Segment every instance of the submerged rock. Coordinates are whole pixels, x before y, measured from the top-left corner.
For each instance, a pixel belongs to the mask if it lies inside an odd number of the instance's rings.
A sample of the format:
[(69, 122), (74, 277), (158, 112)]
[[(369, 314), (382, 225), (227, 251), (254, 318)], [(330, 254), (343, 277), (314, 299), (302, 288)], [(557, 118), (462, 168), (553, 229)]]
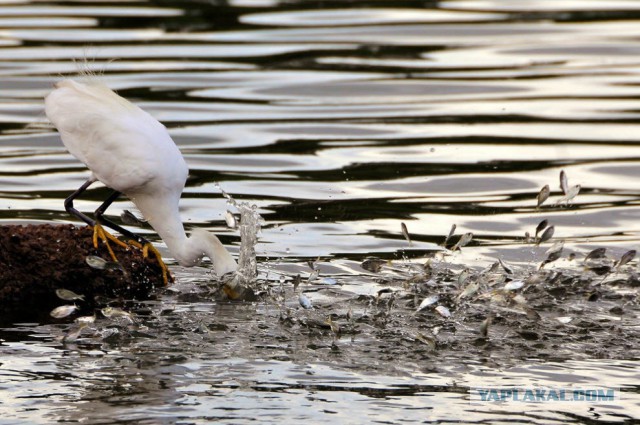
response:
[(140, 250), (133, 248), (126, 249), (110, 243), (121, 267), (101, 270), (91, 267), (86, 261), (87, 256), (96, 256), (108, 261), (112, 260), (104, 243), (100, 242), (98, 249), (94, 249), (92, 241), (93, 231), (89, 226), (59, 225), (0, 225), (0, 318), (4, 320), (35, 319), (47, 315), (51, 309), (65, 303), (56, 294), (56, 290), (65, 289), (85, 296), (83, 300), (76, 301), (81, 313), (87, 313), (100, 304), (95, 300), (116, 298), (141, 300), (152, 298), (154, 288), (163, 287), (162, 272), (154, 256), (144, 259)]

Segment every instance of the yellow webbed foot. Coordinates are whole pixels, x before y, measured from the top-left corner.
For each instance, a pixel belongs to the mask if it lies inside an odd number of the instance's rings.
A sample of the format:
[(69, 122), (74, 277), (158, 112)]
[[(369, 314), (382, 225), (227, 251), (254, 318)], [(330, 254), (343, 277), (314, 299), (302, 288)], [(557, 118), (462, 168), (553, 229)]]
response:
[(172, 279), (168, 268), (162, 259), (160, 252), (149, 242), (142, 247), (143, 253), (143, 258), (148, 258), (150, 250), (154, 254), (162, 271), (163, 283), (167, 286), (170, 278)]
[(111, 234), (104, 229), (100, 224), (96, 223), (93, 227), (94, 232), (93, 235), (93, 242), (94, 248), (98, 249), (98, 240), (102, 240), (106, 246), (113, 261), (117, 262), (118, 260), (109, 243), (109, 240), (122, 247), (127, 249), (127, 244), (121, 241)]
[(167, 266), (162, 259), (160, 252), (149, 242), (143, 245), (137, 241), (128, 238), (127, 242), (123, 242), (105, 230), (100, 224), (96, 223), (94, 226), (93, 242), (94, 248), (98, 249), (98, 241), (101, 240), (106, 246), (113, 261), (118, 262), (114, 252), (109, 243), (110, 241), (123, 248), (128, 249), (130, 245), (142, 250), (144, 259), (148, 258), (150, 252), (155, 256), (161, 269), (164, 285), (168, 285), (168, 282), (173, 280)]

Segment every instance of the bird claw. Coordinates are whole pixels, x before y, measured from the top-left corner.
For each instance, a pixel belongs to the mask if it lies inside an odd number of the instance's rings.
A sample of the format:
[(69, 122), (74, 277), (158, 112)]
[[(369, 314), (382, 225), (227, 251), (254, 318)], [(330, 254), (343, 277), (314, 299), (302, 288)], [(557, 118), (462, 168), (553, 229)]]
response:
[(145, 243), (142, 248), (144, 258), (148, 258), (149, 252), (153, 253), (157, 260), (162, 272), (163, 281), (165, 286), (167, 286), (170, 278), (173, 280), (167, 266), (162, 259), (160, 252), (149, 242)]
[(143, 256), (145, 259), (149, 257), (149, 251), (155, 256), (161, 269), (163, 281), (165, 286), (167, 286), (170, 279), (172, 282), (173, 280), (167, 266), (162, 259), (160, 252), (149, 242), (145, 243), (144, 245), (137, 241), (133, 240), (128, 240), (126, 243), (118, 239), (110, 233), (105, 230), (100, 224), (96, 223), (93, 227), (94, 228), (93, 241), (94, 248), (98, 249), (98, 241), (102, 240), (114, 262), (119, 262), (109, 243), (111, 241), (123, 248), (128, 249), (130, 245), (142, 250)]
[(94, 233), (93, 234), (93, 245), (95, 249), (98, 249), (98, 240), (101, 239), (107, 248), (110, 255), (113, 261), (118, 262), (117, 258), (110, 245), (109, 240), (122, 247), (127, 249), (127, 245), (105, 230), (101, 224), (97, 223), (93, 226)]

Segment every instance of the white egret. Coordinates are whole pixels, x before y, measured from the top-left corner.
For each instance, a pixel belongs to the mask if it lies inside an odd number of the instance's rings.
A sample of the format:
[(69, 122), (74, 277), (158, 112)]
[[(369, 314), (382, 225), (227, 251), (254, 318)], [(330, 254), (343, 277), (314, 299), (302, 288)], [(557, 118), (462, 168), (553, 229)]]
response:
[[(198, 228), (187, 238), (179, 213), (179, 200), (188, 175), (188, 168), (182, 155), (164, 126), (149, 114), (117, 94), (101, 83), (90, 78), (83, 82), (68, 79), (54, 84), (54, 90), (45, 97), (45, 111), (48, 118), (59, 131), (62, 141), (70, 153), (84, 163), (92, 173), (90, 178), (75, 192), (65, 200), (65, 209), (94, 228), (94, 244), (97, 248), (98, 236), (108, 245), (107, 238), (122, 243), (104, 231), (101, 225), (112, 228), (143, 246), (145, 257), (150, 249), (156, 255), (163, 268), (163, 276), (166, 282), (167, 271), (157, 250), (147, 241), (110, 221), (103, 215), (108, 206), (122, 194), (127, 195), (166, 244), (170, 252), (181, 266), (195, 266), (206, 255), (213, 263), (215, 271), (219, 276), (237, 269), (236, 262), (214, 234)], [(114, 191), (95, 212), (95, 221), (74, 208), (73, 201), (97, 180)]]

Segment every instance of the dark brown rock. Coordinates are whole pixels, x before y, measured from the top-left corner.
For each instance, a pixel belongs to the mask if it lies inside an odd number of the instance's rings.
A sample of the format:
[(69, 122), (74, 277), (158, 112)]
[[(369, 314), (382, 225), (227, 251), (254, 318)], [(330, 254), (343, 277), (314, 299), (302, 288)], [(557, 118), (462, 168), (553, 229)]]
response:
[(108, 261), (112, 260), (104, 243), (100, 242), (98, 249), (94, 249), (92, 241), (93, 229), (87, 226), (61, 225), (47, 225), (15, 225), (0, 226), (0, 317), (4, 320), (35, 319), (49, 313), (52, 308), (70, 302), (59, 299), (55, 293), (56, 289), (64, 288), (85, 296), (85, 301), (76, 302), (83, 313), (92, 313), (93, 308), (101, 306), (99, 300), (119, 298), (142, 300), (152, 298), (154, 288), (163, 288), (162, 272), (154, 256), (144, 259), (139, 249), (131, 247), (126, 249), (110, 243), (119, 262), (126, 272), (119, 270), (97, 270), (86, 264), (86, 257), (91, 255), (100, 257)]

